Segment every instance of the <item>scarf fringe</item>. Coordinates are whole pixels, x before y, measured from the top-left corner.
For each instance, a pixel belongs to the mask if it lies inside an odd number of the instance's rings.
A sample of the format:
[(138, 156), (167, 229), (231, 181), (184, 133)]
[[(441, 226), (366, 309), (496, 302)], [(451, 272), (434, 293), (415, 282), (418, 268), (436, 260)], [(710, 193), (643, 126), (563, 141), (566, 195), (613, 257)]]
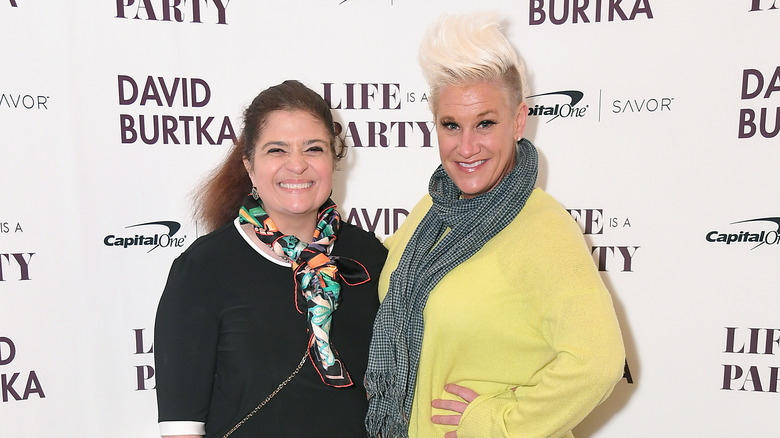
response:
[(365, 422), (368, 436), (372, 438), (408, 438), (408, 422), (404, 419), (404, 415), (401, 411), (404, 392), (395, 386), (395, 374), (388, 372), (366, 372), (365, 377), (365, 385), (369, 398), (369, 404), (376, 404), (388, 406), (388, 409), (369, 409)]
[(369, 438), (408, 438), (408, 431), (406, 426), (402, 426), (395, 422), (390, 422), (386, 421), (388, 416), (385, 416), (374, 423), (372, 417), (367, 417), (366, 422), (367, 430)]
[(385, 397), (388, 391), (394, 386), (395, 380), (395, 376), (389, 372), (379, 372), (369, 371), (365, 373), (365, 387), (369, 395), (369, 399), (375, 397), (373, 396)]

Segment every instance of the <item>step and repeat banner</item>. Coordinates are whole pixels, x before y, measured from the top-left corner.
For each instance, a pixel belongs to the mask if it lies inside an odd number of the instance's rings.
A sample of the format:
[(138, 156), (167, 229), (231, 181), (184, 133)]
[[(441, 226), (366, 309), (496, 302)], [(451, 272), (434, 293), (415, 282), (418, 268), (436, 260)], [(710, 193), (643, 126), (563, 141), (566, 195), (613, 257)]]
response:
[(384, 237), (393, 233), (426, 189), (428, 178), (438, 163), (437, 142), (425, 85), (416, 61), (417, 46), (427, 25), (441, 14), (493, 9), (506, 18), (506, 32), (527, 66), (530, 88), (528, 137), (540, 148), (540, 185), (560, 201), (580, 226), (614, 299), (627, 350), (625, 374), (611, 397), (574, 430), (577, 437), (774, 436), (780, 399), (780, 295), (776, 280), (780, 258), (780, 77), (780, 1), (558, 0), (413, 1), (409, 0), (122, 0), (79, 2), (0, 0), (0, 435), (10, 437), (76, 436), (157, 437), (153, 332), (154, 314), (171, 262), (201, 234), (192, 218), (192, 196), (204, 176), (217, 164), (240, 133), (242, 110), (260, 90), (288, 79), (299, 79), (329, 100), (350, 150), (336, 175), (334, 197), (348, 221)]

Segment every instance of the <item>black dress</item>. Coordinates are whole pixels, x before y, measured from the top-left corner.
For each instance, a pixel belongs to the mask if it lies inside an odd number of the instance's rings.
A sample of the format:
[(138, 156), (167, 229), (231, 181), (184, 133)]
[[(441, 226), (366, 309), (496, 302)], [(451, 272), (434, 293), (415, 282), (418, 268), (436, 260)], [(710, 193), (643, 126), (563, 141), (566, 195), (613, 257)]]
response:
[[(292, 271), (289, 265), (280, 265), (261, 254), (233, 223), (198, 239), (173, 263), (157, 312), (154, 348), (159, 422), (185, 421), (206, 423), (206, 437), (221, 437), (278, 386), (296, 367), (306, 351), (307, 342), (306, 315), (296, 311)], [(331, 254), (350, 257), (362, 263), (369, 272), (372, 281), (353, 287), (342, 285), (342, 302), (332, 317), (331, 339), (355, 385), (345, 388), (325, 386), (309, 359), (298, 375), (265, 406), (235, 432), (230, 437), (366, 437), (364, 418), (367, 406), (366, 393), (363, 383), (374, 318), (378, 307), (377, 282), (387, 251), (372, 234), (343, 222)]]

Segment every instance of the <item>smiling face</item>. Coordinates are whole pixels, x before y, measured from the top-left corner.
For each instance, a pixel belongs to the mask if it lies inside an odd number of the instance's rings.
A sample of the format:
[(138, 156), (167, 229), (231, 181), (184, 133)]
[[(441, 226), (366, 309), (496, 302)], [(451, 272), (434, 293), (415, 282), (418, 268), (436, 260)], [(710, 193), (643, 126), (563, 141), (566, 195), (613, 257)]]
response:
[(471, 198), (487, 192), (494, 188), (513, 167), (515, 163), (515, 146), (518, 139), (522, 137), (528, 112), (526, 103), (512, 105), (505, 90), (496, 82), (472, 82), (460, 85), (448, 85), (442, 88), (436, 104), (435, 113), (440, 158), (444, 169), (460, 190), (464, 198)]
[[(331, 137), (323, 122), (308, 112), (296, 110), (292, 111), (278, 110), (270, 113), (266, 118), (262, 132), (256, 142), (252, 159), (244, 158), (244, 163), (252, 183), (257, 189), (264, 209), (282, 231), (299, 229), (301, 224), (309, 224), (312, 231), (316, 223), (316, 219), (319, 208), (331, 194), (334, 158), (331, 148)], [(311, 236), (298, 236), (304, 238)]]

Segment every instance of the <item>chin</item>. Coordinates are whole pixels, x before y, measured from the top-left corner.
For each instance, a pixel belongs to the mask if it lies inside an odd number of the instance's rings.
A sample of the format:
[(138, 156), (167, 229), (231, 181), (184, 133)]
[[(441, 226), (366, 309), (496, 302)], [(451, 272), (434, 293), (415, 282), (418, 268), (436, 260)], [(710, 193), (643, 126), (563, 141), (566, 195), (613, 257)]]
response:
[(461, 192), (465, 195), (470, 196), (476, 196), (485, 192), (485, 185), (471, 184), (458, 184), (456, 181), (456, 185)]

